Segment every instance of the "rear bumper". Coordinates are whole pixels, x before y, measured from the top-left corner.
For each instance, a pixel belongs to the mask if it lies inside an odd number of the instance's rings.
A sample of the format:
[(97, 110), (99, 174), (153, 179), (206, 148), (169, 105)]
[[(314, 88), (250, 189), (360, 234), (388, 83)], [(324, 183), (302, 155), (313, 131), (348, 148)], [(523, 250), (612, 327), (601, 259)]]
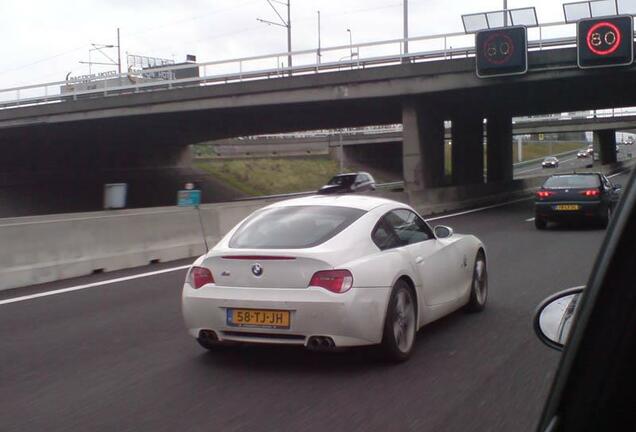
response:
[[(308, 339), (312, 336), (327, 336), (332, 338), (336, 347), (367, 345), (381, 343), (385, 314), (391, 288), (354, 288), (343, 294), (335, 294), (319, 288), (291, 289), (237, 288), (209, 286), (194, 290), (186, 283), (183, 289), (182, 308), (185, 325), (192, 336), (198, 338), (200, 330), (213, 330), (221, 341), (229, 341), (307, 346)], [(285, 329), (228, 326), (227, 319), (227, 308), (286, 310), (290, 311), (290, 329)]]
[[(535, 202), (535, 217), (547, 220), (587, 219), (592, 218), (599, 218), (605, 215), (607, 208), (605, 203), (601, 201), (588, 201), (586, 202)], [(579, 206), (579, 210), (569, 210), (565, 211), (561, 210), (556, 210), (556, 205), (567, 205), (569, 204), (574, 204)]]

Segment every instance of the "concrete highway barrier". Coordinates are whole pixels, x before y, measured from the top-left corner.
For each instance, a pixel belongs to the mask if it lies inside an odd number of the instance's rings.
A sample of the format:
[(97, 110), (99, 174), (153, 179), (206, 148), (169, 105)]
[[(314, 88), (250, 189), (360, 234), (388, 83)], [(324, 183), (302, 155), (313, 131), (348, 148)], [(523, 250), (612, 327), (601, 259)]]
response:
[[(194, 208), (165, 207), (161, 208), (105, 211), (99, 212), (0, 219), (0, 290), (42, 283), (105, 271), (110, 271), (200, 255), (204, 252), (204, 243), (198, 216)], [(201, 205), (201, 214), (208, 244), (213, 245), (233, 226), (253, 211), (274, 200), (262, 200), (248, 202)]]

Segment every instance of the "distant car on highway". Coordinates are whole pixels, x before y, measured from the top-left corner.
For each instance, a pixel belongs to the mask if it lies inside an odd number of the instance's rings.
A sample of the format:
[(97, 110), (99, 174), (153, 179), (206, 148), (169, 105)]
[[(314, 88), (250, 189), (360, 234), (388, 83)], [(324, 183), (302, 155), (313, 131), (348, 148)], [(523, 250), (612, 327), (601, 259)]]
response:
[(550, 156), (543, 159), (542, 166), (544, 168), (558, 168), (559, 164), (559, 160), (555, 157), (554, 156)]
[(542, 230), (546, 228), (549, 221), (559, 222), (571, 220), (587, 220), (596, 222), (605, 227), (609, 222), (613, 209), (618, 201), (621, 187), (613, 184), (601, 173), (577, 173), (571, 174), (554, 175), (547, 179), (536, 195), (535, 202), (535, 228)]
[(409, 206), (395, 201), (361, 195), (333, 196), (315, 195), (276, 203), (255, 212), (235, 227), (210, 251), (196, 260), (189, 270), (183, 287), (182, 308), (185, 324), (190, 334), (205, 348), (213, 350), (227, 344), (240, 343), (294, 345), (319, 350), (366, 345), (379, 345), (389, 359), (399, 361), (407, 359), (412, 351), (419, 328), (460, 308), (474, 313), (483, 310), (486, 304), (488, 285), (486, 253), (483, 243), (473, 235), (454, 234), (451, 228), (438, 226), (433, 229)]
[(375, 190), (376, 186), (375, 180), (373, 178), (368, 172), (358, 172), (354, 173), (339, 174), (331, 178), (327, 184), (318, 190), (318, 194), (347, 193), (366, 192)]
[(578, 151), (577, 156), (577, 158), (588, 158), (590, 155), (587, 149), (582, 150)]

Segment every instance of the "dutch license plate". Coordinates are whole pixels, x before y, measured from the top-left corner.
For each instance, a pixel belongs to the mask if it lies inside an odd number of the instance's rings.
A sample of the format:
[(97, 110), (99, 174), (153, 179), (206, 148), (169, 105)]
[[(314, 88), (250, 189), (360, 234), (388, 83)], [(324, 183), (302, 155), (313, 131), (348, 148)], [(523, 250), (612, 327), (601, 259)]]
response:
[(556, 205), (555, 209), (558, 211), (575, 211), (580, 209), (580, 206), (575, 204), (564, 204), (560, 205)]
[(282, 310), (268, 310), (246, 309), (227, 309), (227, 324), (231, 326), (250, 327), (273, 328), (290, 328), (290, 312)]

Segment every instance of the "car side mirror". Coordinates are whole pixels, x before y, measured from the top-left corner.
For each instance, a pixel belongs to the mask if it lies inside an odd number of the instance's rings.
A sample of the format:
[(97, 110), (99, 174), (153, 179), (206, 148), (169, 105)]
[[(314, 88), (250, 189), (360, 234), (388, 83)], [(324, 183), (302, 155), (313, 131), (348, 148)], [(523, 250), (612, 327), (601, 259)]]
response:
[(439, 239), (448, 238), (452, 236), (453, 234), (453, 229), (449, 227), (441, 225), (439, 225), (434, 228), (434, 232), (437, 238)]
[(578, 288), (573, 288), (554, 294), (543, 301), (537, 309), (534, 318), (534, 330), (541, 341), (548, 346), (561, 351), (567, 342), (571, 329), (571, 327), (583, 288)]

